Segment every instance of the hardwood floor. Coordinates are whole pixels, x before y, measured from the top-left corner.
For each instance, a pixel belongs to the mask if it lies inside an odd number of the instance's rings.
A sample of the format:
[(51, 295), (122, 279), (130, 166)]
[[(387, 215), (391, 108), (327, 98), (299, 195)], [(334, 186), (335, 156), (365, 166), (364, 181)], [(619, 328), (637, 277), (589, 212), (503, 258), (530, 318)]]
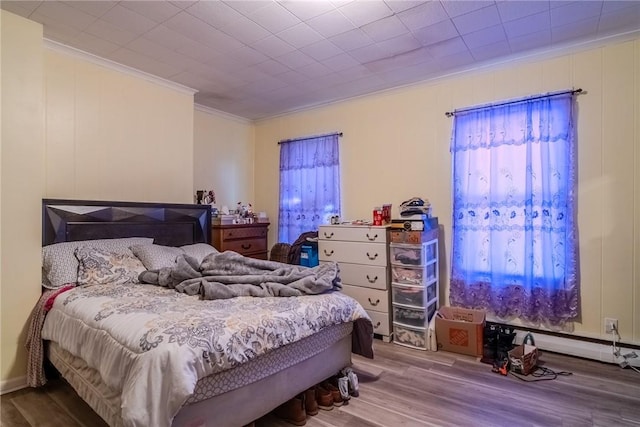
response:
[[(544, 352), (541, 357), (542, 365), (557, 372), (564, 371), (572, 372), (571, 376), (560, 376), (555, 380), (532, 382), (524, 382), (512, 376), (504, 376), (491, 372), (491, 367), (471, 357), (443, 352), (422, 352), (375, 340), (374, 348), (376, 357), (373, 361), (354, 355), (354, 369), (358, 374), (360, 385), (360, 397), (351, 399), (347, 405), (306, 418), (308, 427), (491, 426), (523, 427), (528, 426), (640, 426), (640, 373), (612, 365)], [(5, 427), (79, 427), (101, 427), (106, 425), (75, 393), (63, 380), (55, 380), (42, 389), (26, 389), (0, 396), (0, 426)], [(256, 427), (283, 427), (291, 425), (268, 414), (256, 422)]]

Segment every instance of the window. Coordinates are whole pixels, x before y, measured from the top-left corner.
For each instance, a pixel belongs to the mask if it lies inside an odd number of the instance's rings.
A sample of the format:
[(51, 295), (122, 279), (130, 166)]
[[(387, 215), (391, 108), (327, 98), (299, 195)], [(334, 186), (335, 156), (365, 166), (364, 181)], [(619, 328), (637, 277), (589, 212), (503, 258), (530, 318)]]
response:
[(334, 215), (340, 215), (340, 187), (338, 134), (329, 135), (281, 142), (280, 147), (280, 189), (278, 233), (279, 242), (292, 243), (304, 232), (317, 230), (319, 225), (330, 222), (330, 217)]
[(579, 289), (575, 209), (576, 161), (573, 126), (573, 92), (537, 97), (493, 106), (456, 111), (451, 144), (453, 159), (453, 203), (452, 270), (449, 302), (455, 306), (484, 309), (502, 319), (518, 318), (539, 324), (560, 325), (578, 316)]

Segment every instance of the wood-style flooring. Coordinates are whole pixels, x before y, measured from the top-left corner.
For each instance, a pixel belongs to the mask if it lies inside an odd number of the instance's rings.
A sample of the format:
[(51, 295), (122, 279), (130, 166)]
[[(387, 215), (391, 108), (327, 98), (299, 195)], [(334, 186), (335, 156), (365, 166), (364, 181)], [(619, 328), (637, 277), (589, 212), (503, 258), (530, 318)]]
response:
[[(544, 366), (555, 371), (567, 371), (573, 374), (548, 381), (524, 382), (512, 376), (504, 376), (491, 372), (491, 367), (471, 357), (443, 352), (424, 352), (374, 340), (375, 360), (354, 356), (354, 369), (358, 374), (360, 385), (360, 396), (352, 399), (344, 406), (307, 418), (307, 427), (489, 426), (523, 427), (528, 426), (640, 426), (640, 373), (613, 365), (544, 352), (541, 359)], [(55, 380), (42, 389), (26, 389), (0, 396), (0, 426), (5, 427), (101, 427), (106, 425), (75, 393), (71, 387), (62, 380)], [(270, 414), (256, 421), (256, 427), (284, 427), (289, 425)]]

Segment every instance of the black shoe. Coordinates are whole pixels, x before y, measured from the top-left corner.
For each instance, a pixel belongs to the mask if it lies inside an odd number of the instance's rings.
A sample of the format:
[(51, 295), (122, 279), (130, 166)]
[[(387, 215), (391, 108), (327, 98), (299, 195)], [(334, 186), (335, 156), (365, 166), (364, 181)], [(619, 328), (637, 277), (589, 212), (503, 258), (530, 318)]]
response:
[(513, 349), (516, 335), (514, 328), (506, 327), (500, 327), (498, 331), (497, 340), (497, 359), (500, 360), (508, 359), (508, 352)]
[(499, 330), (497, 325), (489, 324), (485, 326), (483, 332), (483, 354), (481, 360), (482, 363), (493, 364), (497, 360), (498, 352), (498, 334)]

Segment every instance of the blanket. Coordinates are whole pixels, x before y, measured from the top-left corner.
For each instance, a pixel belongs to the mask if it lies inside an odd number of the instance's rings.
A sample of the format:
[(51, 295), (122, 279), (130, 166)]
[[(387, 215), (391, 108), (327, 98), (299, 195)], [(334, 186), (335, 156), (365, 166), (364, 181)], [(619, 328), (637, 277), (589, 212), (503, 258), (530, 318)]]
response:
[(142, 272), (139, 277), (140, 282), (167, 287), (189, 295), (199, 295), (203, 300), (225, 299), (243, 296), (266, 297), (284, 297), (321, 294), (328, 291), (341, 289), (338, 264), (334, 262), (325, 263), (312, 268), (246, 257), (232, 251), (207, 255), (199, 266), (196, 259), (187, 255), (179, 255), (175, 266)]

